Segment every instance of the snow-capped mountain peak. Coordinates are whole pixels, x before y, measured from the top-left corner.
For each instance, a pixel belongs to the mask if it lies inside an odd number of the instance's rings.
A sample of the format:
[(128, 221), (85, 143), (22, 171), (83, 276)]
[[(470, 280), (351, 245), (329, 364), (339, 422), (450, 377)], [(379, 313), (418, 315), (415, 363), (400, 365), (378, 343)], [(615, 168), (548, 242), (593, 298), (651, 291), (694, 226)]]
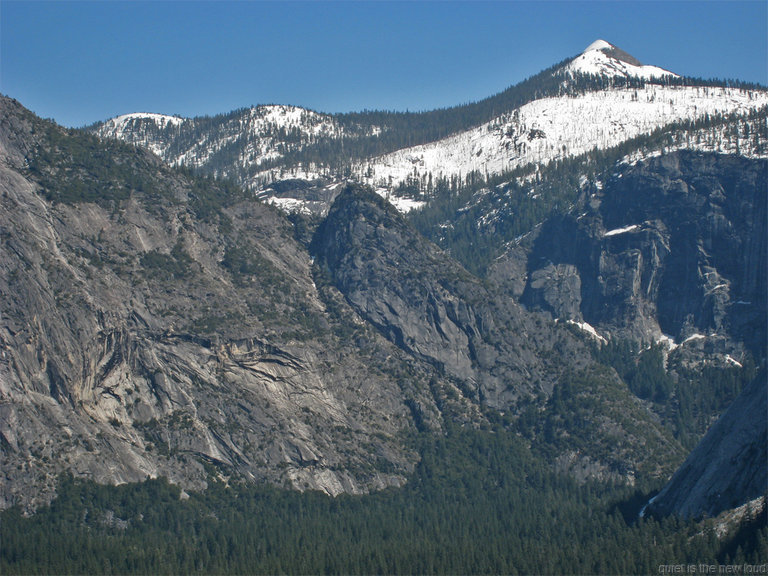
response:
[(595, 50), (602, 50), (609, 49), (609, 50), (615, 47), (603, 39), (598, 39), (588, 46), (582, 53), (586, 53)]
[[(102, 137), (121, 139), (150, 149), (170, 164), (200, 168), (215, 175), (234, 178), (259, 195), (290, 210), (306, 206), (309, 194), (319, 206), (334, 194), (321, 183), (314, 184), (311, 193), (302, 188), (297, 199), (272, 184), (279, 181), (327, 179), (331, 186), (348, 177), (370, 185), (404, 212), (417, 207), (424, 199), (413, 191), (427, 191), (437, 182), (460, 181), (470, 174), (493, 176), (528, 166), (542, 166), (600, 149), (605, 150), (679, 122), (736, 115), (745, 117), (741, 125), (730, 129), (726, 144), (723, 133), (714, 130), (686, 138), (681, 147), (763, 157), (767, 155), (759, 135), (746, 123), (746, 117), (768, 106), (767, 90), (666, 81), (676, 75), (659, 67), (648, 66), (607, 41), (599, 39), (545, 80), (556, 80), (555, 87), (536, 95), (529, 90), (503, 107), (500, 114), (438, 139), (375, 154), (375, 150), (389, 146), (375, 140), (383, 133), (408, 127), (387, 126), (386, 114), (382, 125), (366, 123), (355, 124), (338, 117), (288, 105), (261, 105), (211, 118), (184, 118), (154, 114), (129, 114), (107, 121), (93, 130)], [(606, 82), (579, 81), (582, 74), (601, 76)], [(628, 154), (627, 163), (635, 162), (649, 151)], [(337, 144), (342, 153), (336, 158), (330, 150)], [(411, 139), (400, 139), (401, 146)]]
[(634, 77), (646, 79), (660, 78), (666, 76), (678, 77), (678, 75), (656, 66), (644, 65), (634, 57), (604, 40), (598, 39), (592, 43), (577, 57), (565, 67), (565, 72), (577, 72), (612, 77)]

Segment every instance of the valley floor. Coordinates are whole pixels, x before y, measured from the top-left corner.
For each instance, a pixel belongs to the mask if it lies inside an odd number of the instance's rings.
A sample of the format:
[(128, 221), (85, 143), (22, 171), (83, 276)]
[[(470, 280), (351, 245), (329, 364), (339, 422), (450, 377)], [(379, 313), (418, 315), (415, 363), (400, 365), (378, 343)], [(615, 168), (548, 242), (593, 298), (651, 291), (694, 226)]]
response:
[(501, 430), (470, 431), (456, 428), (443, 437), (423, 437), (420, 465), (406, 486), (366, 496), (344, 495), (334, 498), (315, 492), (299, 493), (270, 487), (228, 486), (214, 480), (205, 492), (188, 494), (160, 479), (114, 488), (62, 477), (58, 499), (29, 519), (14, 508), (0, 515), (0, 570), (4, 574), (62, 573), (102, 573), (395, 574), (647, 574), (688, 573), (689, 566), (742, 573), (758, 573), (768, 564), (768, 530), (765, 512), (749, 514), (739, 527), (718, 537), (717, 523), (638, 518), (638, 512), (649, 493), (601, 483), (580, 484), (554, 472), (518, 438)]

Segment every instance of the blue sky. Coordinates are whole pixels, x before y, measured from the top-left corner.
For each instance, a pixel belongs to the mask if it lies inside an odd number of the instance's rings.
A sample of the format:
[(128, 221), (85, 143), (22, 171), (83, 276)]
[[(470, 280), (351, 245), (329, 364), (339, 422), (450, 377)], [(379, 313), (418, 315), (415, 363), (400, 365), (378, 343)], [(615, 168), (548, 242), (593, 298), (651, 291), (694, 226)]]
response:
[(515, 1), (495, 2), (377, 2), (155, 1), (57, 2), (0, 0), (0, 91), (39, 114), (68, 126), (80, 126), (127, 112), (156, 112), (191, 116), (222, 113), (245, 106), (274, 103), (299, 105), (327, 113), (368, 109), (423, 110), (480, 100), (581, 51), (594, 40), (602, 37), (643, 61), (689, 76), (732, 78), (768, 84), (768, 1), (533, 2)]

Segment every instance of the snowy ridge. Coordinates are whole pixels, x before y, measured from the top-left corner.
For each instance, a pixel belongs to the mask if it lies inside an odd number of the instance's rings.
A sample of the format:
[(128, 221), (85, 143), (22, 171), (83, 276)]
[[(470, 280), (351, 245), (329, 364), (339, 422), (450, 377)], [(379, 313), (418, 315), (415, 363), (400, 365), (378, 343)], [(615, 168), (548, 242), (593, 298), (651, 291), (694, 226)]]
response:
[(189, 120), (183, 117), (153, 113), (131, 113), (122, 115), (106, 121), (98, 130), (97, 134), (102, 137), (119, 139), (145, 148), (162, 157), (167, 145), (167, 140), (157, 134), (162, 134), (169, 129), (176, 129)]
[(173, 115), (167, 115), (155, 113), (132, 113), (119, 116), (109, 121), (114, 127), (115, 130), (125, 130), (125, 126), (132, 121), (150, 121), (162, 128), (168, 125), (177, 126), (187, 119)]
[[(169, 164), (196, 167), (207, 166), (220, 155), (229, 156), (228, 165), (216, 170), (216, 175), (235, 176), (234, 172), (281, 159), (286, 153), (298, 150), (322, 138), (339, 138), (347, 136), (334, 118), (299, 107), (282, 105), (264, 105), (243, 110), (216, 123), (207, 118), (186, 119), (173, 116), (137, 113), (124, 115), (107, 121), (97, 131), (98, 136), (123, 140), (149, 149)], [(266, 181), (287, 177), (311, 179), (319, 174), (315, 166), (296, 166), (289, 169), (268, 169), (252, 178), (249, 187), (254, 188)], [(179, 145), (179, 135), (190, 136), (183, 139), (187, 144)], [(376, 133), (378, 129), (374, 127), (371, 132)]]
[[(768, 159), (768, 142), (765, 137), (768, 132), (768, 117), (764, 116), (760, 118), (743, 118), (738, 121), (685, 133), (674, 134), (670, 137), (674, 140), (663, 148), (666, 153), (682, 150), (724, 154), (731, 154), (753, 159)], [(624, 164), (634, 165), (641, 161), (662, 155), (662, 149), (649, 150), (641, 150), (636, 151), (620, 160)]]
[[(251, 166), (258, 166), (268, 161), (278, 159), (288, 151), (294, 150), (310, 143), (320, 136), (338, 136), (341, 130), (332, 118), (299, 107), (276, 105), (253, 107), (228, 120), (213, 134), (196, 142), (185, 150), (165, 159), (172, 164), (200, 167), (207, 164), (213, 156), (228, 147), (237, 148), (237, 167), (244, 168)], [(228, 171), (222, 171), (222, 175), (229, 176)]]
[(405, 149), (360, 163), (354, 170), (360, 180), (376, 187), (388, 187), (409, 181), (424, 186), (430, 179), (464, 176), (473, 171), (491, 175), (532, 163), (548, 164), (552, 161), (585, 153), (595, 148), (607, 149), (632, 138), (681, 120), (693, 120), (716, 114), (744, 114), (768, 105), (768, 92), (728, 88), (647, 85), (643, 88), (609, 90), (573, 96), (554, 97), (537, 100), (470, 131), (458, 134), (437, 142)]
[(337, 132), (337, 127), (330, 117), (299, 107), (278, 105), (272, 105), (250, 108), (247, 123), (251, 130), (258, 131), (269, 126), (287, 129), (305, 130), (314, 135)]
[(678, 77), (678, 75), (671, 72), (655, 66), (643, 65), (622, 52), (614, 46), (603, 40), (596, 40), (587, 49), (564, 68), (565, 72), (577, 72), (612, 77), (634, 77), (648, 80), (662, 78), (666, 76)]
[(282, 157), (280, 150), (288, 147), (280, 137), (289, 134), (302, 144), (320, 135), (331, 135), (339, 132), (336, 123), (329, 117), (299, 107), (278, 105), (256, 106), (229, 119), (212, 134), (207, 133), (184, 150), (172, 150), (170, 141), (162, 138), (161, 132), (169, 126), (178, 127), (184, 124), (185, 129), (193, 131), (200, 122), (195, 119), (184, 119), (156, 114), (127, 114), (105, 122), (98, 132), (100, 136), (120, 139), (148, 147), (171, 165), (203, 166), (217, 153), (228, 146), (245, 141), (244, 150), (240, 155), (239, 162), (241, 166), (253, 164), (258, 165), (268, 160)]
[[(661, 149), (639, 149), (622, 161), (630, 163), (671, 150), (686, 149), (768, 158), (766, 118), (748, 118), (748, 113), (768, 108), (768, 94), (765, 90), (649, 84), (636, 88), (608, 88), (598, 91), (544, 98), (527, 103), (480, 126), (436, 142), (399, 150), (382, 156), (357, 161), (351, 167), (287, 159), (317, 142), (342, 142), (381, 134), (382, 127), (342, 127), (335, 117), (294, 106), (276, 105), (257, 106), (213, 118), (192, 118), (146, 113), (127, 114), (105, 122), (97, 131), (100, 136), (124, 140), (151, 150), (169, 164), (203, 168), (207, 173), (232, 178), (265, 198), (273, 182), (290, 179), (339, 181), (350, 177), (371, 186), (405, 213), (423, 203), (398, 194), (398, 185), (408, 184), (423, 192), (440, 179), (462, 179), (472, 172), (490, 176), (534, 164), (543, 165), (598, 149), (607, 149), (674, 123), (722, 115), (738, 115), (738, 119), (697, 131), (679, 130), (668, 137)], [(568, 73), (587, 73), (608, 77), (634, 77), (647, 80), (675, 74), (654, 66), (646, 66), (605, 40), (597, 40), (556, 74), (563, 74), (563, 83), (568, 84)], [(300, 207), (284, 198), (276, 203), (292, 211)]]

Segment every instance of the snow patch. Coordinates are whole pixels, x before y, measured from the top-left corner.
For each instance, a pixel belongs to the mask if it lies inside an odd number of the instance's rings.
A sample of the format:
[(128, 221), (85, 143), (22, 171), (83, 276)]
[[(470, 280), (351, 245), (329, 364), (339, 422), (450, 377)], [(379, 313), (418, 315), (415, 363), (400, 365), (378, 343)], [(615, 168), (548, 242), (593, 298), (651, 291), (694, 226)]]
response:
[(603, 39), (598, 39), (592, 43), (584, 50), (582, 54), (595, 50), (613, 49), (615, 47)]
[(634, 224), (636, 225), (631, 225), (621, 228), (615, 229), (605, 232), (603, 236), (606, 237), (618, 235), (634, 231), (640, 228), (640, 225)]
[(661, 338), (658, 339), (657, 344), (660, 344), (667, 348), (667, 350), (671, 351), (677, 348), (678, 346), (674, 341), (673, 337), (663, 334), (662, 334)]
[(307, 201), (294, 198), (270, 197), (264, 200), (267, 203), (275, 206), (287, 213), (297, 213), (310, 214), (313, 212), (309, 209)]
[(155, 113), (130, 113), (128, 114), (121, 115), (109, 121), (116, 126), (124, 126), (129, 122), (135, 120), (149, 120), (161, 127), (169, 124), (175, 126), (177, 126), (187, 120), (186, 119), (175, 115), (167, 115)]
[(586, 322), (580, 322), (572, 320), (568, 320), (566, 324), (574, 325), (597, 340), (603, 343), (607, 343), (607, 340), (596, 331), (596, 329)]
[(391, 204), (399, 211), (403, 213), (406, 213), (412, 210), (420, 208), (427, 203), (423, 201), (414, 200), (409, 198), (390, 196), (388, 199)]
[[(606, 149), (680, 120), (697, 120), (708, 114), (744, 114), (768, 105), (768, 91), (714, 87), (675, 87), (650, 84), (636, 89), (615, 89), (570, 96), (549, 97), (534, 101), (471, 130), (431, 143), (404, 149), (379, 157), (363, 161), (352, 168), (361, 183), (390, 188), (411, 179), (426, 181), (428, 177), (449, 179), (476, 171), (493, 175), (530, 164), (548, 164), (553, 161), (582, 154), (595, 148)], [(749, 148), (746, 140), (739, 145), (745, 150)], [(692, 145), (696, 142), (683, 142), (681, 146)], [(530, 139), (532, 133), (543, 136)]]

